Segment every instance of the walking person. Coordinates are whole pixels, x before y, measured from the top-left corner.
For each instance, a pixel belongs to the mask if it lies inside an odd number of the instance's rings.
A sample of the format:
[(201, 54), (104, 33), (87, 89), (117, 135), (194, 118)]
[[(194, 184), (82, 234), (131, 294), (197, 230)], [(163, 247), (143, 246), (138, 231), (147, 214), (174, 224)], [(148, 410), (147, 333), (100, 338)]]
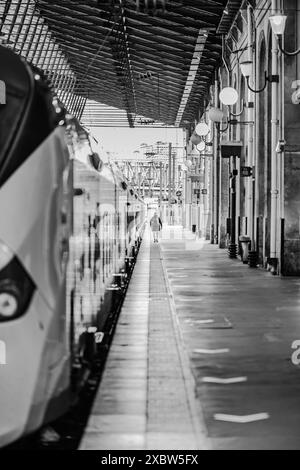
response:
[(153, 235), (153, 240), (155, 242), (153, 243), (158, 242), (158, 236), (159, 232), (162, 228), (162, 222), (160, 218), (157, 214), (156, 211), (150, 221), (150, 225)]

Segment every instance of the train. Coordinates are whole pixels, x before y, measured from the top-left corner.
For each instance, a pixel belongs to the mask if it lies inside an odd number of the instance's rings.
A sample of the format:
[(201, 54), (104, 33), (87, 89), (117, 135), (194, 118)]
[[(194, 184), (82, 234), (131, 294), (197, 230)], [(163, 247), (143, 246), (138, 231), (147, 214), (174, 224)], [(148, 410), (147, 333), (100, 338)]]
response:
[(78, 385), (88, 373), (90, 365), (99, 352), (99, 347), (106, 337), (105, 325), (120, 303), (143, 233), (146, 214), (145, 204), (116, 166), (105, 159), (91, 135), (63, 106), (53, 92), (42, 72), (9, 49), (0, 45), (0, 82), (2, 92), (0, 110), (0, 352), (0, 448), (54, 420), (67, 410)]

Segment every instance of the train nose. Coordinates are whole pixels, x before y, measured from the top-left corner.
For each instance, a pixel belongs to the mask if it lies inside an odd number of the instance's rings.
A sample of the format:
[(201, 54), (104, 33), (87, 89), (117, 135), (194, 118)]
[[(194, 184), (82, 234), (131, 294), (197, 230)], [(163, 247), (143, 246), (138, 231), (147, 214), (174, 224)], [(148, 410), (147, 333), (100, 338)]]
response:
[(41, 421), (44, 412), (46, 387), (46, 376), (47, 370), (43, 371), (43, 363), (45, 336), (47, 326), (40, 312), (45, 312), (45, 304), (38, 292), (36, 292), (25, 315), (10, 322), (0, 322), (0, 342), (1, 346), (0, 369), (0, 448), (17, 439), (23, 434), (38, 426)]

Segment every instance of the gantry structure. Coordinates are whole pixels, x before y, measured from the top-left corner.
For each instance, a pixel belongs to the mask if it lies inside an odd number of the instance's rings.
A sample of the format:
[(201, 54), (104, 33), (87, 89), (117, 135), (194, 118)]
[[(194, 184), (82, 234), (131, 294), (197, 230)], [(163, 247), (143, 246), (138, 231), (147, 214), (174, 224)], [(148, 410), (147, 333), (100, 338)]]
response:
[(162, 143), (162, 145), (141, 145), (141, 151), (135, 152), (135, 157), (116, 161), (116, 163), (130, 183), (142, 197), (157, 197), (160, 201), (167, 200), (179, 200), (182, 194), (184, 173), (183, 169), (184, 165), (184, 148), (170, 144)]

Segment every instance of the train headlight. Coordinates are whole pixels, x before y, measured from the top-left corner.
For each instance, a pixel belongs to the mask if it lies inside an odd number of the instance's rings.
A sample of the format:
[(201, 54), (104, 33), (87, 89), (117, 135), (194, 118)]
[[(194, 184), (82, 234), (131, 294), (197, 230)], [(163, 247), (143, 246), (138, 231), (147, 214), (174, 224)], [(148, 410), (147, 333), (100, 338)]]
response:
[(13, 252), (4, 244), (0, 242), (0, 270), (4, 268), (13, 258)]
[(12, 317), (17, 313), (18, 307), (18, 302), (16, 297), (10, 293), (9, 293), (4, 292), (0, 293), (0, 319), (1, 317), (4, 319), (8, 319)]
[(21, 263), (11, 250), (6, 245), (0, 241), (0, 322), (10, 321), (19, 317), (26, 313), (28, 307), (35, 289), (35, 285)]

